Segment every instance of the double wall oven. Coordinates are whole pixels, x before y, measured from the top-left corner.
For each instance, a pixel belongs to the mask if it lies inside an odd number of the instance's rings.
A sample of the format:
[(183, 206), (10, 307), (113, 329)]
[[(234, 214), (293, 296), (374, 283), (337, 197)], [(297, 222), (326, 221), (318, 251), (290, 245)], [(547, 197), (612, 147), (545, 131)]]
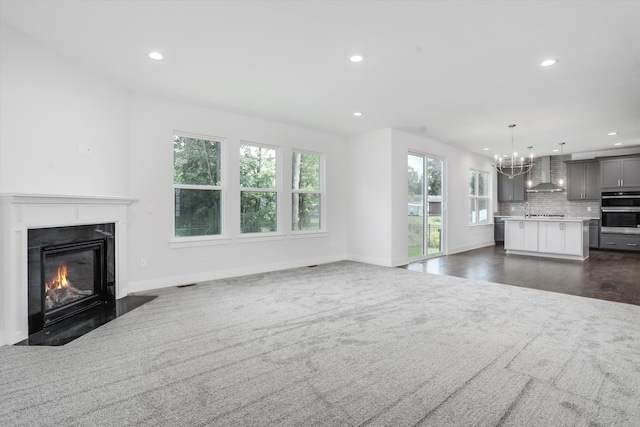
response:
[(602, 192), (601, 209), (602, 213), (601, 224), (601, 233), (632, 235), (636, 235), (640, 236), (640, 191), (617, 191), (615, 192)]

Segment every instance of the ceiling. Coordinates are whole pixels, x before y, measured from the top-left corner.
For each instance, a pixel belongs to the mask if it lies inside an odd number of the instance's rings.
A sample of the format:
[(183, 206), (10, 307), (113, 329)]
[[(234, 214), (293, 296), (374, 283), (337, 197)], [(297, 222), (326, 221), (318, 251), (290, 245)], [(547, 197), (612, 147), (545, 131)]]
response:
[[(564, 154), (640, 146), (640, 1), (321, 1), (166, 1), (134, 0), (124, 1), (0, 0), (1, 19), (102, 77), (133, 92), (225, 110), (344, 135), (350, 135), (387, 127), (397, 128), (491, 157), (510, 152), (512, 122), (516, 150), (523, 153), (530, 144), (535, 155), (548, 155), (564, 141)], [(164, 54), (163, 61), (154, 61), (146, 55), (153, 50)], [(545, 68), (539, 65), (546, 58), (557, 58), (558, 64)], [(357, 53), (365, 60), (354, 64), (348, 58)]]

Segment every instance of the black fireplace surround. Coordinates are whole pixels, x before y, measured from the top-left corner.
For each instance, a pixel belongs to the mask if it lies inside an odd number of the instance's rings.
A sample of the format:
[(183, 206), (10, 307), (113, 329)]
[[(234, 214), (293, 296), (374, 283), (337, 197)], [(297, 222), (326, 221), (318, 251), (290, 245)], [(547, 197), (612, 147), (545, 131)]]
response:
[(28, 312), (29, 336), (61, 321), (98, 306), (115, 303), (115, 223), (100, 224), (34, 229), (28, 230)]
[(116, 223), (111, 223), (28, 229), (28, 315), (29, 337), (15, 345), (57, 346), (64, 345), (125, 314), (156, 298), (151, 295), (129, 295), (116, 300)]

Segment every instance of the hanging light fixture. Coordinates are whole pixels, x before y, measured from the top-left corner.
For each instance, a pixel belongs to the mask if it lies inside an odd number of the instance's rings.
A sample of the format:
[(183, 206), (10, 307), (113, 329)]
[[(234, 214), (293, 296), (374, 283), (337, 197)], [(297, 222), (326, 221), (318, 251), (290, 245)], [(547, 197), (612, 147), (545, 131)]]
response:
[(513, 179), (517, 176), (527, 174), (531, 170), (534, 165), (533, 158), (531, 151), (532, 146), (529, 146), (529, 154), (527, 158), (523, 157), (518, 158), (514, 148), (514, 142), (513, 131), (516, 124), (512, 124), (508, 127), (511, 128), (511, 144), (512, 148), (510, 161), (503, 161), (503, 157), (495, 156), (495, 162), (493, 165), (497, 172), (507, 176), (509, 179)]
[[(533, 186), (533, 182), (531, 178), (531, 169), (530, 167), (527, 173), (527, 188), (531, 188)], [(529, 153), (531, 153), (531, 152), (532, 146), (528, 146)], [(530, 155), (530, 159), (532, 159), (531, 156), (531, 154)]]
[[(564, 162), (563, 147), (565, 144), (565, 142), (561, 142), (559, 143), (561, 152), (560, 159), (560, 171), (562, 172)], [(564, 182), (562, 178), (561, 177), (558, 181), (558, 185), (562, 187), (564, 184)]]

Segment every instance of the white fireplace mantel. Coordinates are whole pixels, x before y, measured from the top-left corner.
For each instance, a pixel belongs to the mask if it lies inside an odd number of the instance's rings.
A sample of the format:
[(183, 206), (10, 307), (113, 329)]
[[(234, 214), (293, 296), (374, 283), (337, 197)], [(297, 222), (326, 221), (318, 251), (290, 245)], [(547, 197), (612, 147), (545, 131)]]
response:
[(116, 263), (115, 278), (117, 299), (127, 296), (127, 206), (139, 199), (130, 197), (22, 194), (16, 193), (0, 193), (0, 345), (11, 345), (28, 338), (28, 298), (27, 233), (29, 229), (92, 224), (105, 223), (115, 223), (116, 237)]

